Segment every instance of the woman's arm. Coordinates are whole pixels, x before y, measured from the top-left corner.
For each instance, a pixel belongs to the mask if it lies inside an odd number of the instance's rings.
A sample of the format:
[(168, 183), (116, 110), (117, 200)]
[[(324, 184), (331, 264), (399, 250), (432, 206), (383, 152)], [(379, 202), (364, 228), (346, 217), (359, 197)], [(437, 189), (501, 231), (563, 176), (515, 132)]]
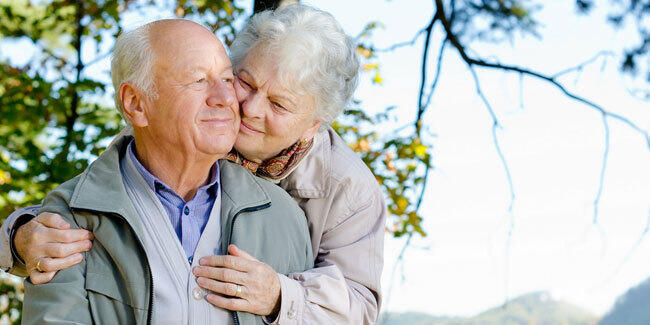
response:
[(360, 208), (344, 218), (335, 226), (323, 234), (313, 269), (280, 277), (282, 296), (281, 309), (275, 322), (281, 324), (372, 324), (376, 322), (381, 301), (380, 278), (383, 265), (383, 240), (385, 233), (384, 225), (386, 212), (384, 202), (378, 189), (375, 195), (371, 195), (370, 201), (360, 204)]
[(0, 269), (6, 272), (19, 276), (27, 276), (24, 263), (17, 255), (17, 253), (13, 244), (13, 239), (17, 228), (34, 218), (40, 208), (40, 204), (19, 209), (15, 211), (8, 217), (5, 220), (0, 228)]
[[(0, 267), (4, 270), (19, 276), (30, 276), (32, 284), (39, 284), (49, 282), (57, 271), (70, 267), (80, 262), (82, 258), (81, 253), (89, 250), (92, 246), (92, 233), (83, 229), (70, 229), (70, 224), (63, 219), (60, 214), (44, 212), (35, 217), (41, 205), (37, 205), (18, 210), (8, 217), (0, 230)], [(42, 272), (36, 271), (36, 265), (40, 260), (40, 265)]]
[[(22, 313), (22, 324), (93, 324), (85, 287), (85, 273), (86, 268), (85, 260), (60, 272), (47, 284), (34, 285), (29, 277), (25, 282), (25, 294)], [(49, 212), (58, 214), (69, 224), (74, 224), (73, 216), (67, 204), (56, 189), (48, 195), (44, 202), (44, 209)]]

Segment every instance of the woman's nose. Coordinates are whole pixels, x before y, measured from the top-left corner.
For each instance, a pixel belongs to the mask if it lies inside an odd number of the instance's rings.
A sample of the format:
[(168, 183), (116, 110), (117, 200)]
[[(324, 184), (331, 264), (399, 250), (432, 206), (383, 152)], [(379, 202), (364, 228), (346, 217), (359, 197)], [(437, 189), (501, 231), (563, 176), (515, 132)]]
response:
[(264, 115), (264, 102), (262, 96), (256, 91), (250, 91), (248, 95), (244, 101), (240, 102), (240, 107), (242, 118), (246, 117), (247, 118), (262, 118)]

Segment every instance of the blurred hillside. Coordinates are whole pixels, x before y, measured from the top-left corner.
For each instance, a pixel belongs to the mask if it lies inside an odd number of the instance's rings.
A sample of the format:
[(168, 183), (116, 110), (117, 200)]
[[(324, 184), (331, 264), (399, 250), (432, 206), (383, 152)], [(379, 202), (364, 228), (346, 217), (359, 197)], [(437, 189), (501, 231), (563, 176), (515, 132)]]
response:
[(467, 318), (457, 317), (439, 317), (421, 313), (384, 313), (378, 324), (383, 325), (480, 325), (594, 325), (598, 323), (598, 317), (576, 306), (564, 302), (553, 300), (546, 292), (537, 292), (521, 296), (512, 300), (506, 305), (490, 309), (475, 316)]
[(641, 325), (650, 324), (650, 277), (639, 285), (628, 290), (625, 294), (618, 298), (612, 310), (605, 315), (600, 322), (599, 325), (622, 325), (620, 324)]

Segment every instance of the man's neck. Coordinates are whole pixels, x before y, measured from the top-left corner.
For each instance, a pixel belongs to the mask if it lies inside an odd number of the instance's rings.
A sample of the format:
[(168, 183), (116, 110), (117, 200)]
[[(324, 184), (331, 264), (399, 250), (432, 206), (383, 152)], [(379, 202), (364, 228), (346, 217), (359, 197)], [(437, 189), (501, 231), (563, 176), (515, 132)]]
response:
[(217, 159), (206, 155), (181, 152), (170, 153), (170, 147), (160, 143), (151, 143), (136, 136), (135, 143), (135, 155), (143, 167), (162, 182), (168, 186), (177, 194), (183, 198), (186, 202), (192, 199), (200, 187), (209, 183), (210, 179), (210, 171)]

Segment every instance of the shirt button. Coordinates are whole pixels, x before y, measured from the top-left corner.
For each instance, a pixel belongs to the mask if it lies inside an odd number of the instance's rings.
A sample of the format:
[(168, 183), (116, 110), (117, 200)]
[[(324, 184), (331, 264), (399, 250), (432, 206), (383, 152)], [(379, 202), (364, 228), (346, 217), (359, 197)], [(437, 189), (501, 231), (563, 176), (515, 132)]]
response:
[(203, 292), (201, 288), (197, 287), (195, 287), (192, 291), (192, 295), (195, 300), (201, 300), (203, 297)]
[(186, 206), (184, 209), (184, 214), (187, 215), (191, 212), (190, 211), (188, 207)]

